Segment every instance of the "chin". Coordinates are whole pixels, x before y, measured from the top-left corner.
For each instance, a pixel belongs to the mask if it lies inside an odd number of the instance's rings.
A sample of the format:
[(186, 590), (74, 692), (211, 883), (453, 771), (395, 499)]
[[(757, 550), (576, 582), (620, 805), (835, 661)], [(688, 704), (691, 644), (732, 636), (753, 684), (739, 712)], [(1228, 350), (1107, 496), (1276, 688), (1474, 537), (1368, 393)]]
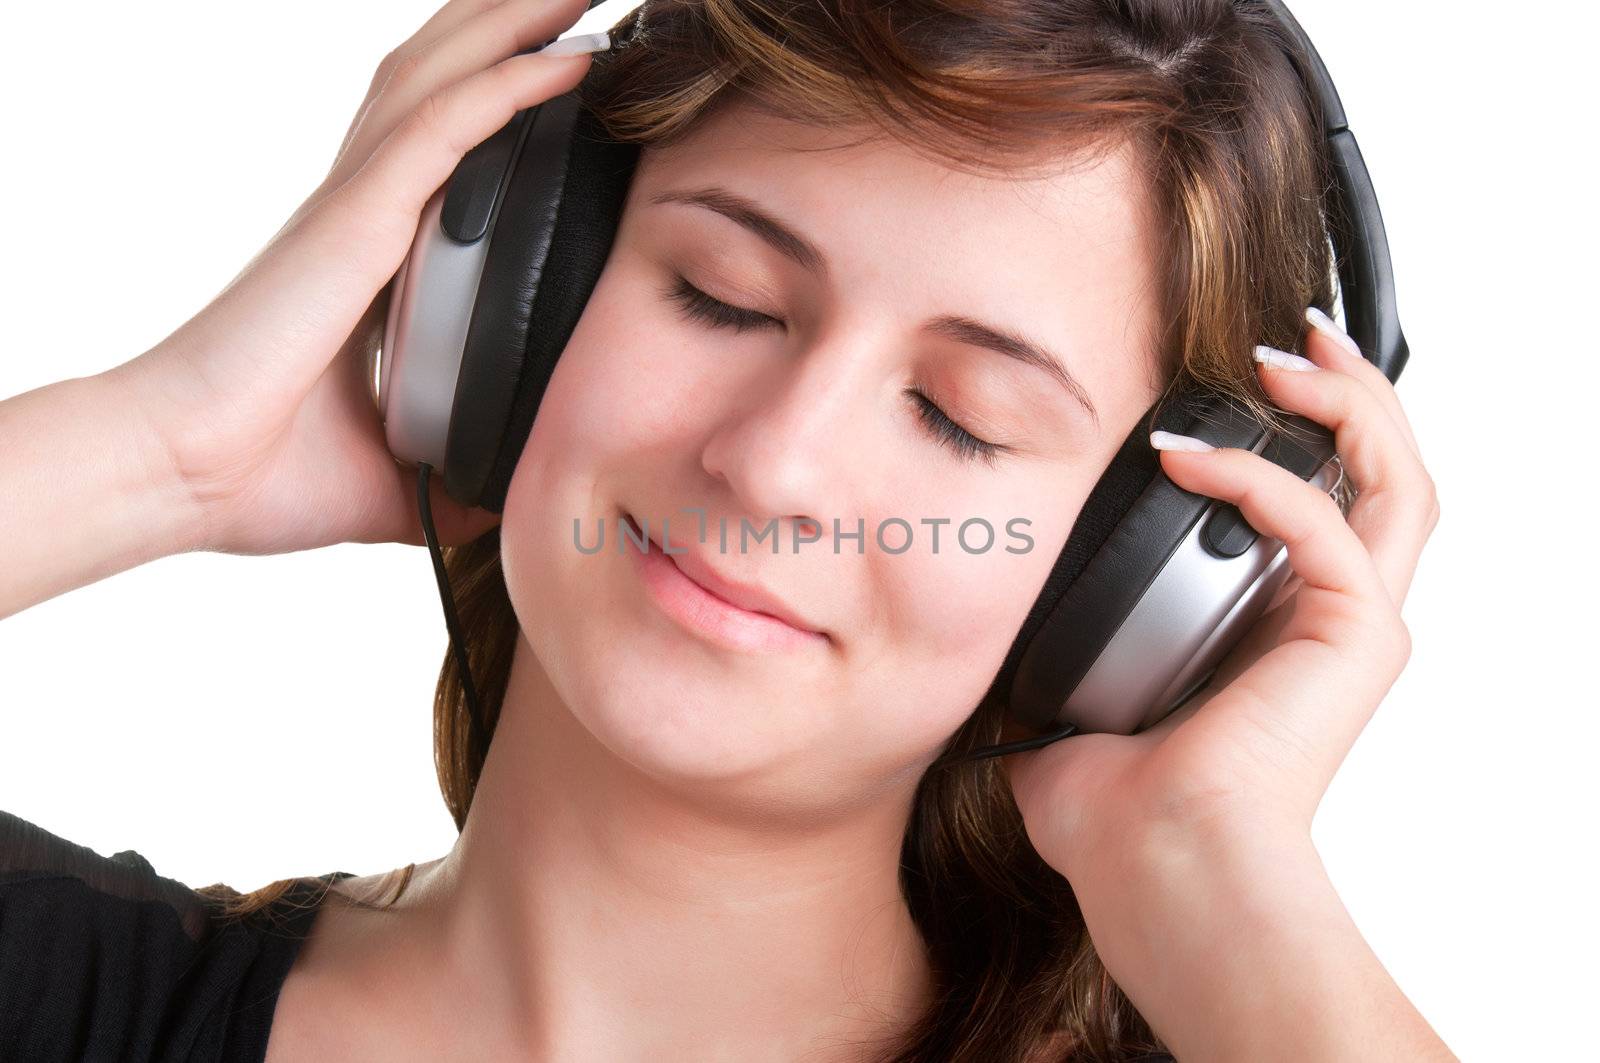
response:
[(784, 694), (708, 673), (705, 660), (692, 652), (662, 653), (659, 647), (593, 661), (576, 684), (570, 712), (611, 753), (656, 779), (699, 782), (751, 782), (779, 774), (804, 757), (804, 747), (815, 739), (816, 709), (792, 690)]

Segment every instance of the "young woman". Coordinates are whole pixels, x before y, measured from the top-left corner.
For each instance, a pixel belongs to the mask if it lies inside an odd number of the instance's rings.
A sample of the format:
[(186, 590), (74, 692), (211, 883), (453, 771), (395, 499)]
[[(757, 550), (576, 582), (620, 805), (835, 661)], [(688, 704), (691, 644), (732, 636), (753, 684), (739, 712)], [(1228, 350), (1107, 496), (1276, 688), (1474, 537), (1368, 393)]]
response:
[[(389, 456), (369, 391), (389, 290), (426, 202), (464, 154), (521, 109), (575, 88), (611, 134), (644, 147), (611, 255), (556, 370), (498, 516), (432, 496), (483, 714), (473, 716), (448, 653), (436, 698), (440, 783), (462, 835), (446, 855), (386, 875), (287, 880), (247, 895), (166, 881), (132, 852), (105, 859), (12, 818), (0, 870), (2, 931), (34, 958), (0, 967), (0, 1035), (32, 1058), (473, 1059), (1018, 1060), (1454, 1058), (1380, 965), (1341, 904), (1310, 841), (1311, 817), (1336, 768), (1408, 659), (1401, 604), (1439, 506), (1396, 392), (1326, 316), (1334, 293), (1320, 207), (1327, 171), (1316, 118), (1268, 11), (1248, 0), (1088, 0), (651, 3), (641, 46), (592, 56), (517, 53), (572, 26), (582, 0), (452, 0), (384, 61), (326, 179), (221, 296), (155, 348), (96, 377), (67, 380), (0, 403), (0, 490), (30, 500), (0, 515), (12, 563), (0, 580), (0, 616), (169, 552), (291, 552), (345, 541), (421, 543), (412, 474)], [(1162, 470), (1183, 488), (1236, 503), (1254, 528), (1285, 541), (1296, 579), (1210, 683), (1173, 715), (1135, 736), (1084, 734), (1024, 754), (930, 768), (940, 755), (1014, 736), (987, 689), (1092, 487), (1156, 398), (1180, 379), (1229, 390), (1266, 418), (1286, 409), (1331, 427), (1354, 493), (1339, 501), (1251, 453), (1157, 436)], [(931, 518), (1028, 519), (1033, 550), (829, 549), (719, 552), (692, 533), (697, 507), (711, 520), (809, 528)], [(649, 529), (651, 552), (575, 549), (574, 524)], [(1003, 356), (975, 339), (974, 320), (1033, 337), (1056, 368)], [(722, 588), (750, 608), (685, 609), (687, 581)], [(95, 983), (88, 956), (142, 984), (136, 1001)]]

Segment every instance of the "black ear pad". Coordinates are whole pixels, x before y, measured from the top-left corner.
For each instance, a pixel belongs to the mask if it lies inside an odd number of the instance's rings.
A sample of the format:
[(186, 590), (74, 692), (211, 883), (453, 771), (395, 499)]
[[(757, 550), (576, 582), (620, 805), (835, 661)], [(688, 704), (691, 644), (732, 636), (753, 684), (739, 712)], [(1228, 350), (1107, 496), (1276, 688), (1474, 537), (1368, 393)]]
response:
[(1039, 731), (1059, 727), (1058, 712), (1187, 533), (1215, 500), (1183, 490), (1165, 476), (1147, 434), (1154, 429), (1197, 436), (1219, 446), (1254, 447), (1265, 429), (1235, 400), (1181, 377), (1178, 385), (1140, 418), (1087, 498), (1065, 544), (985, 697), (1000, 697), (1013, 717)]
[(574, 329), (610, 253), (639, 154), (638, 146), (613, 141), (570, 91), (539, 105), (503, 196), (468, 329), (448, 433), (445, 487), (453, 499), (496, 512), (503, 510), (506, 491), (554, 368)]

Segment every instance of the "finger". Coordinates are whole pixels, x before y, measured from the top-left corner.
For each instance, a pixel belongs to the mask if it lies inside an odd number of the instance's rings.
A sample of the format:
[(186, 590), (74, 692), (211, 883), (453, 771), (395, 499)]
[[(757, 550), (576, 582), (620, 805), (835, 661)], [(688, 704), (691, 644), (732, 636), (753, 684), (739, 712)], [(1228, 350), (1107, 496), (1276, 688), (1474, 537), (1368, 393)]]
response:
[[(589, 54), (549, 56), (538, 53), (514, 56), (422, 99), (341, 189), (345, 207), (408, 245), (415, 234), (416, 221), (428, 199), (442, 186), (467, 152), (506, 124), (519, 110), (571, 90), (582, 80), (592, 60)], [(405, 249), (386, 266), (396, 269)]]
[(1410, 448), (1421, 463), (1422, 458), (1414, 433), (1393, 384), (1378, 367), (1362, 355), (1353, 339), (1315, 306), (1307, 308), (1306, 319), (1311, 325), (1305, 346), (1308, 358), (1323, 368), (1336, 369), (1352, 375), (1372, 391), (1399, 427)]
[[(437, 11), (410, 37), (390, 53), (386, 59), (391, 66), (408, 55), (426, 48), (470, 19), (503, 4), (506, 0), (450, 0)], [(550, 0), (545, 0), (546, 7)]]
[(357, 173), (284, 230), (248, 268), (244, 279), (221, 297), (230, 307), (227, 323), (232, 330), (254, 326), (262, 342), (261, 368), (282, 386), (310, 387), (330, 359), (305, 362), (306, 352), (334, 352), (344, 344), (375, 297), (391, 281), (410, 248), (424, 204), (447, 179), (466, 151), (506, 124), (518, 110), (574, 88), (589, 67), (590, 55), (547, 56), (536, 54), (513, 57), (427, 99), (392, 134)]
[(1303, 358), (1288, 363), (1302, 369), (1274, 367), (1259, 360), (1284, 355), (1265, 347), (1257, 349), (1260, 378), (1273, 402), (1291, 412), (1301, 414), (1334, 431), (1336, 449), (1358, 492), (1346, 520), (1370, 555), (1391, 600), (1398, 606), (1405, 598), (1421, 552), (1436, 519), (1434, 485), (1398, 425), (1372, 390), (1351, 374), (1335, 369), (1324, 369)]
[(222, 347), (250, 335), (256, 356), (244, 364), (226, 366), (235, 386), (246, 391), (257, 381), (275, 388), (308, 392), (352, 334), (377, 295), (390, 283), (411, 247), (424, 203), (445, 181), (466, 150), (503, 126), (518, 110), (571, 89), (581, 80), (592, 58), (587, 54), (550, 56), (537, 54), (513, 57), (431, 98), (402, 124), (358, 172), (312, 208), (299, 211), (206, 309), (174, 334), (175, 341), (199, 353)]
[[(426, 544), (417, 497), (418, 467), (394, 462), (391, 457), (395, 488), (385, 496), (385, 511), (368, 536), (358, 541), (373, 542), (394, 542), (420, 546)], [(501, 515), (481, 508), (464, 506), (445, 492), (442, 475), (434, 470), (429, 477), (429, 510), (439, 546), (459, 546), (474, 540), (500, 523)]]
[(1367, 602), (1389, 604), (1389, 598), (1366, 547), (1346, 522), (1336, 502), (1318, 487), (1257, 454), (1244, 449), (1224, 447), (1202, 452), (1163, 449), (1159, 457), (1164, 471), (1180, 488), (1233, 503), (1255, 531), (1284, 542), (1291, 570), (1303, 580), (1303, 588), (1315, 588)]
[(587, 10), (587, 0), (510, 0), (495, 4), (451, 24), (430, 43), (407, 52), (392, 64), (384, 83), (369, 100), (347, 138), (329, 178), (335, 185), (357, 170), (408, 113), (413, 112), (426, 97), (533, 46), (557, 38)]
[[(460, 546), (472, 541), (500, 523), (501, 514), (475, 507), (467, 507), (445, 493), (442, 474), (433, 471), (430, 475), (429, 508), (437, 540), (441, 546)], [(409, 503), (406, 507), (406, 533), (397, 540), (415, 545), (425, 545), (425, 539), (416, 503), (417, 468), (405, 467), (398, 470), (399, 478), (409, 497)]]
[(1289, 788), (1304, 791), (1307, 774), (1315, 778), (1314, 793), (1322, 793), (1408, 660), (1411, 646), (1408, 632), (1395, 613), (1383, 621), (1374, 613), (1373, 622), (1345, 640), (1340, 648), (1316, 639), (1288, 637), (1252, 663), (1228, 683), (1214, 683), (1157, 724), (1136, 736), (1158, 746), (1179, 729), (1201, 746), (1234, 749), (1256, 758), (1262, 767), (1282, 771), (1294, 779)]
[(331, 186), (333, 170), (337, 168), (362, 125), (372, 105), (391, 75), (395, 67), (410, 54), (427, 46), (456, 24), (504, 0), (450, 0), (410, 37), (385, 55), (375, 69), (366, 93), (342, 140), (324, 187)]
[[(1226, 684), (1212, 684), (1197, 700), (1150, 729), (1156, 740), (1193, 717), (1191, 726), (1235, 728), (1241, 724), (1279, 740), (1266, 748), (1291, 748), (1331, 775), (1404, 663), (1410, 648), (1409, 638), (1368, 551), (1345, 520), (1334, 500), (1313, 485), (1258, 455), (1240, 448), (1221, 448), (1205, 452), (1162, 451), (1163, 471), (1182, 488), (1232, 502), (1256, 531), (1284, 542), (1290, 567), (1304, 582), (1273, 647)], [(1328, 683), (1342, 683), (1337, 701), (1347, 712), (1329, 712)]]

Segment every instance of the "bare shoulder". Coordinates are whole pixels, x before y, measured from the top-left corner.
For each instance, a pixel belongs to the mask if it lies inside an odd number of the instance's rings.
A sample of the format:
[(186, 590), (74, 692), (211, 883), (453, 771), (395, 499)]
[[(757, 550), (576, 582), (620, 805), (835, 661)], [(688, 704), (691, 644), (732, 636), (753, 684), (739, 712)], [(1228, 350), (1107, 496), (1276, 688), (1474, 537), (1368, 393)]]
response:
[(393, 963), (396, 952), (404, 947), (407, 923), (404, 907), (393, 904), (403, 869), (335, 881), (324, 898), (279, 992), (270, 1027), (264, 1063), (298, 1063), (302, 1061), (336, 1059), (352, 1061), (405, 1058), (393, 1042), (403, 1026), (394, 1011), (407, 990), (396, 973), (407, 965)]

